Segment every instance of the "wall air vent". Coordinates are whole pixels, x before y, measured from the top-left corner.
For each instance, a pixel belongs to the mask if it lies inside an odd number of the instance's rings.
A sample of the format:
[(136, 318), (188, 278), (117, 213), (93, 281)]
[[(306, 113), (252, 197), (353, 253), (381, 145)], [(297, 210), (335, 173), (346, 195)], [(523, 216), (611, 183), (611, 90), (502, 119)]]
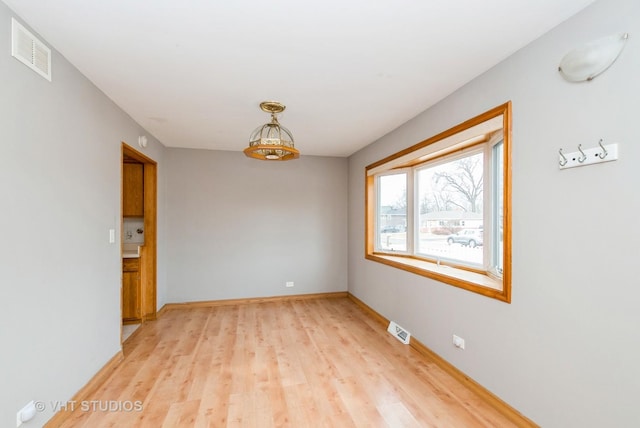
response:
[(22, 25), (12, 17), (12, 56), (24, 64), (49, 81), (51, 81), (51, 49), (38, 39)]
[(398, 325), (393, 321), (391, 321), (388, 327), (387, 331), (393, 336), (403, 343), (408, 345), (410, 342), (410, 333)]

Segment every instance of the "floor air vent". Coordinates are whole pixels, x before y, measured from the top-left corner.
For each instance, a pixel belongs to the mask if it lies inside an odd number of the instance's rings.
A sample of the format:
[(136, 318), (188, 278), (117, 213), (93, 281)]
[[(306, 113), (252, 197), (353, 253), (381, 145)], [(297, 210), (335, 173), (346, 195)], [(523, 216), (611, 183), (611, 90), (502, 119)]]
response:
[(49, 81), (51, 81), (51, 49), (38, 39), (22, 25), (12, 18), (12, 56)]
[(410, 333), (398, 325), (393, 321), (391, 321), (388, 327), (387, 331), (390, 333), (400, 341), (405, 344), (409, 344), (410, 340)]

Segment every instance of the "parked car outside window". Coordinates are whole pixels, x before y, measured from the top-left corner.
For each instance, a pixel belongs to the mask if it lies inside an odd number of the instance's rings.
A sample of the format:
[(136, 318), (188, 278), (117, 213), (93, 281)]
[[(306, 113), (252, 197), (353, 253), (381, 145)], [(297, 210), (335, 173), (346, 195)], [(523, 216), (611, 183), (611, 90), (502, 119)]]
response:
[(456, 243), (473, 248), (477, 246), (483, 246), (483, 231), (479, 229), (466, 229), (454, 234), (447, 236), (447, 243), (450, 245)]

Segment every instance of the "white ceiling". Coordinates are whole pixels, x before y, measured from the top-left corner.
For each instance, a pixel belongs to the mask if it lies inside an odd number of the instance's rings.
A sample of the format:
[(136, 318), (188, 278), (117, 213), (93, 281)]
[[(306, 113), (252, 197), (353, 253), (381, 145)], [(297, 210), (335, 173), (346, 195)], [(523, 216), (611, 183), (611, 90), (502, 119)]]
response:
[(312, 2), (300, 0), (2, 0), (126, 112), (166, 146), (242, 151), (252, 130), (270, 119), (257, 105), (264, 100), (277, 100), (288, 106), (279, 121), (292, 132), (301, 155), (348, 156), (412, 118), (592, 2), (586, 0), (328, 0)]

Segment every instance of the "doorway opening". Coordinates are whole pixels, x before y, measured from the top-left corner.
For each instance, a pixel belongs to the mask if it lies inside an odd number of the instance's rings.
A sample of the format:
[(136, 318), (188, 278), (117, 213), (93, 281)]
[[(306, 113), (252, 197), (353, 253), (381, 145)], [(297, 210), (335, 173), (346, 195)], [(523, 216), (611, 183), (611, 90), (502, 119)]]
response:
[(121, 305), (123, 325), (133, 325), (156, 319), (157, 311), (157, 162), (122, 142), (121, 196), (122, 218), (122, 300)]

